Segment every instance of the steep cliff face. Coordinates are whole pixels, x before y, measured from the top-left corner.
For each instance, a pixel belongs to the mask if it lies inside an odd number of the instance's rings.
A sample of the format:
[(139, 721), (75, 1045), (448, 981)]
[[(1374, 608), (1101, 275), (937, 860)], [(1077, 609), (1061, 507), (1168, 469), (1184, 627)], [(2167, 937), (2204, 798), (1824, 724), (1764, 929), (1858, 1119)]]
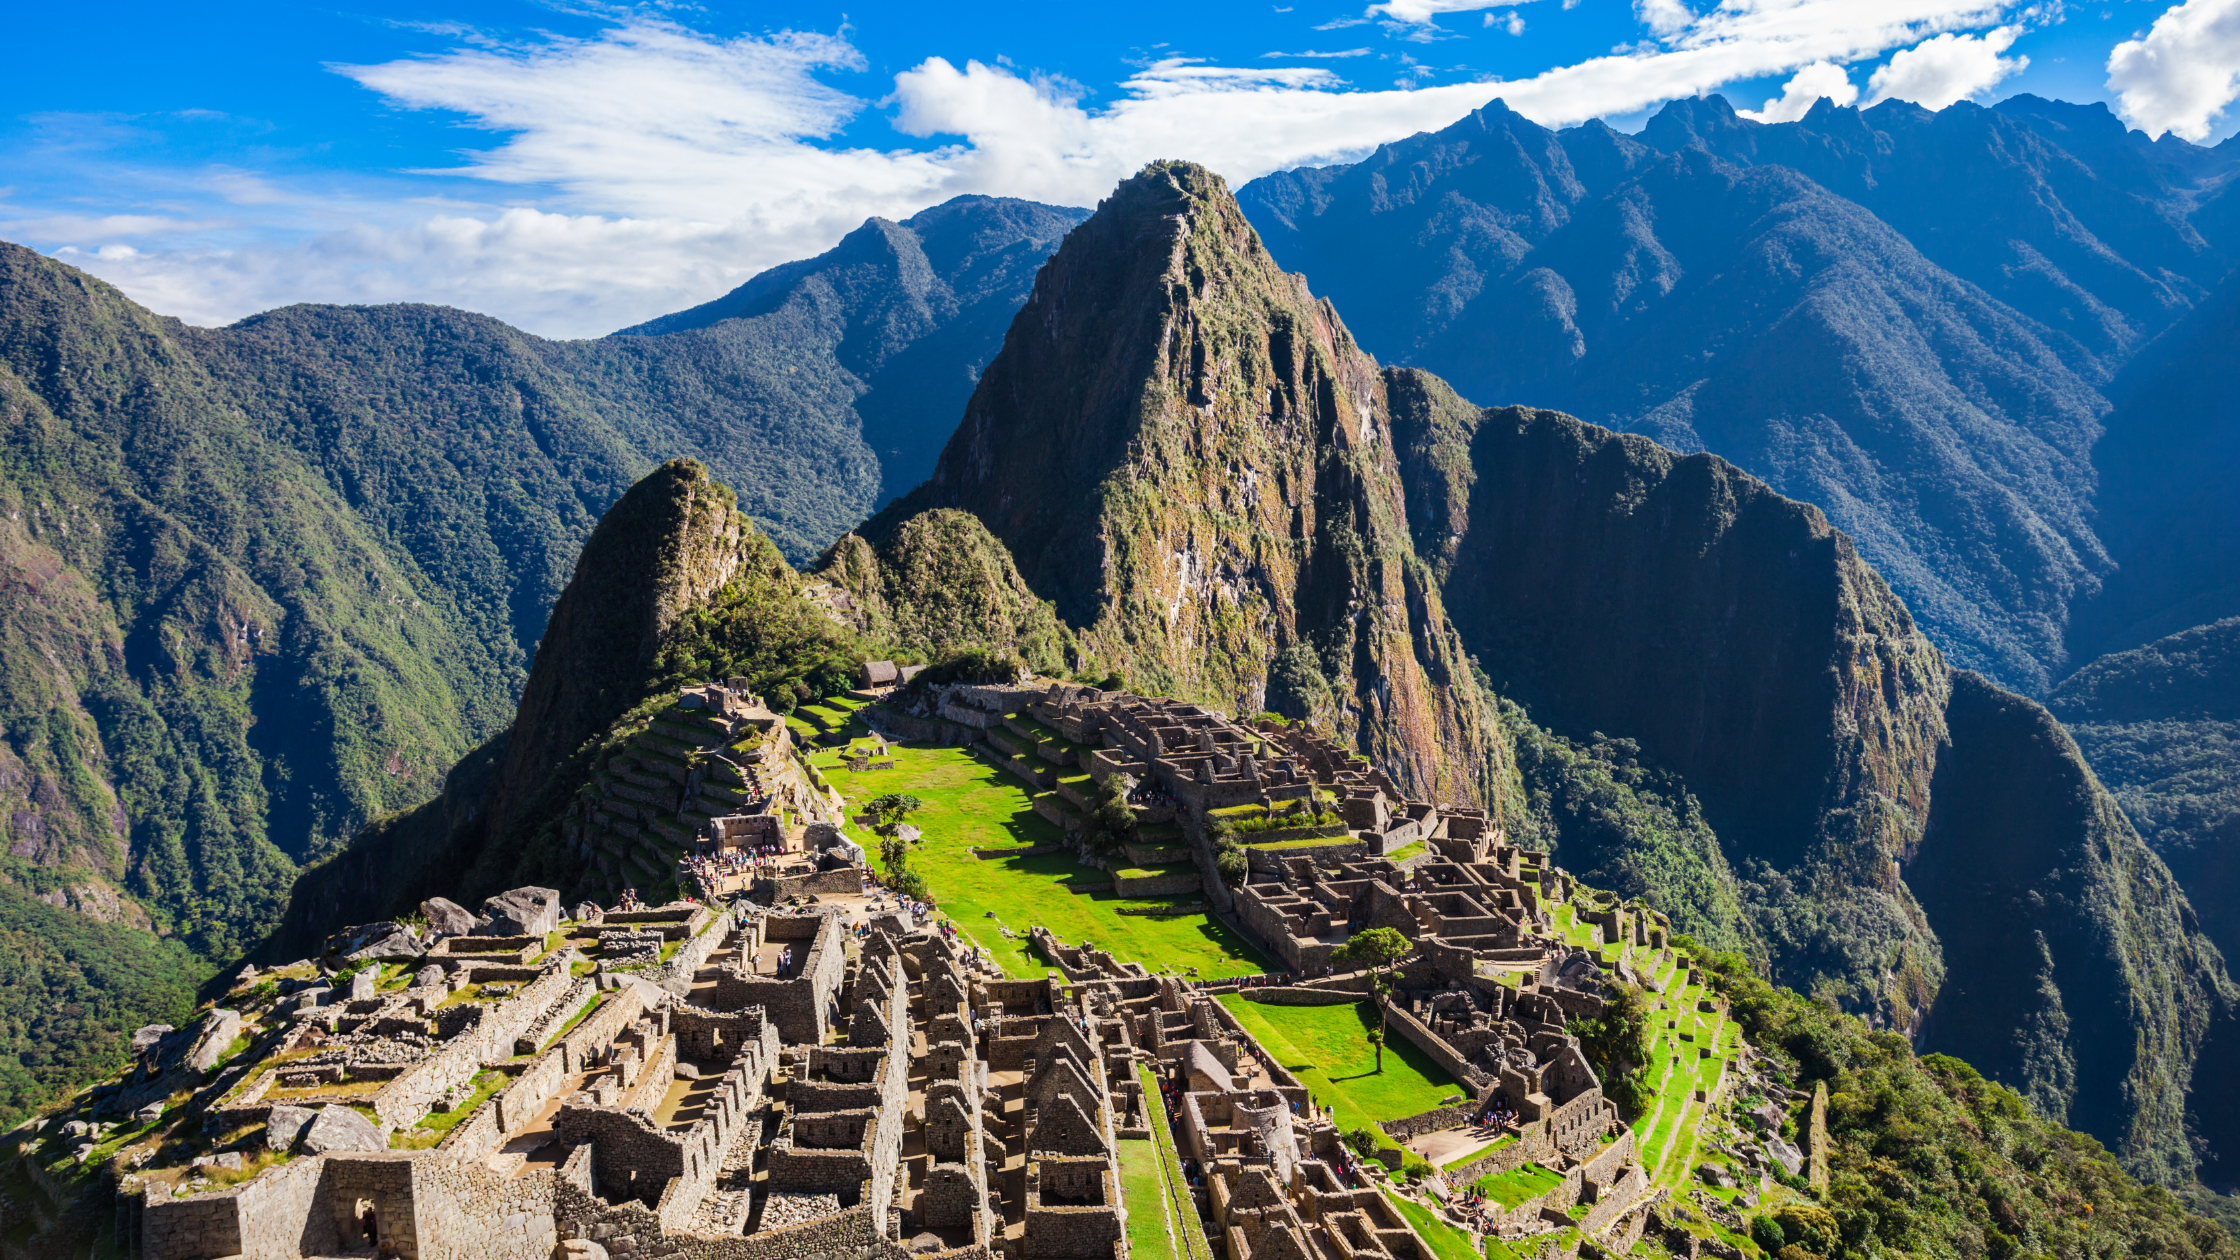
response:
[(961, 511), (937, 508), (908, 518), (883, 537), (876, 547), (851, 532), (833, 545), (815, 574), (845, 596), (833, 602), (872, 641), (939, 657), (978, 647), (1015, 651), (1024, 664), (1042, 674), (1066, 670), (1079, 658), (1072, 632), (1057, 619), (1053, 607), (1029, 590), (1009, 552), (976, 517)]
[(488, 825), (500, 836), (519, 826), (548, 774), (644, 695), (659, 648), (682, 614), (722, 589), (739, 569), (746, 541), (757, 533), (736, 507), (735, 496), (694, 460), (671, 460), (637, 483), (605, 514), (585, 545), (573, 579), (556, 604), (522, 696), (496, 790), (488, 806)]
[[(1690, 860), (1687, 828), (1658, 848), (1657, 883), (1718, 881), (1729, 868), (1779, 981), (1881, 1017), (2025, 1092), (2044, 1114), (2096, 1134), (2144, 1175), (2169, 1183), (2191, 1178), (2188, 1122), (2214, 1145), (2230, 1140), (2215, 1097), (2194, 1088), (2196, 1056), (2225, 1045), (2231, 984), (2171, 872), (2143, 845), (2057, 722), (2039, 706), (1946, 665), (1899, 600), (1824, 517), (1711, 455), (1683, 455), (1554, 413), (1509, 407), (1477, 413), (1434, 378), (1393, 369), (1389, 386), (1417, 543), (1442, 575), (1456, 627), (1498, 687), (1562, 735), (1637, 742), (1643, 761), (1677, 772), (1701, 803), (1725, 862)], [(2218, 1072), (2202, 1071), (2204, 1089), (2221, 1089)]]
[(1925, 819), (1945, 691), (1944, 664), (1897, 598), (1816, 509), (1784, 498), (1714, 455), (1683, 455), (1552, 412), (1507, 407), (1473, 416), (1431, 378), (1395, 371), (1394, 393), (1418, 401), (1395, 412), (1418, 536), (1441, 570), (1454, 622), (1497, 686), (1561, 732), (1623, 734), (1687, 780), (1731, 862), (1752, 882), (1755, 914), (1783, 981), (1909, 1025), (1941, 978), (1934, 941), (1897, 873)]
[(1436, 582), (1410, 546), (1382, 376), (1327, 305), (1274, 264), (1219, 177), (1187, 163), (1157, 163), (1122, 184), (1050, 259), (929, 480), (864, 527), (875, 543), (924, 510), (955, 507), (976, 515), (1015, 557), (1021, 577), (1079, 632), (1086, 669), (1120, 668), (1132, 683), (1246, 714), (1270, 704), (1270, 662), (1284, 655), (1291, 680), (1279, 692), (1327, 687), (1336, 730), (1416, 790), (1448, 799), (1487, 799), (1507, 775), (1498, 734), (1445, 616)]
[[(1951, 742), (1938, 759), (1928, 826), (1907, 875), (1944, 947), (1948, 975), (1923, 1036), (1923, 1047), (1956, 1055), (2023, 1092), (2043, 1115), (2100, 1137), (2143, 1177), (2171, 1184), (2190, 1180), (2197, 1158), (2185, 1139), (2196, 1057), (2216, 1020), (2229, 1019), (2232, 995), (2221, 961), (2167, 867), (2144, 845), (2061, 726), (2044, 708), (1967, 672), (1958, 672), (1946, 713)], [(2212, 1142), (2230, 1141), (2232, 1119), (2210, 1112), (2194, 1127)]]
[(2228, 957), (2240, 956), (2240, 618), (2230, 618), (2094, 661), (2058, 687), (2046, 704), (2069, 728), (2100, 780), (2111, 790), (2142, 837), (2171, 868), (2201, 916), (2204, 928)]

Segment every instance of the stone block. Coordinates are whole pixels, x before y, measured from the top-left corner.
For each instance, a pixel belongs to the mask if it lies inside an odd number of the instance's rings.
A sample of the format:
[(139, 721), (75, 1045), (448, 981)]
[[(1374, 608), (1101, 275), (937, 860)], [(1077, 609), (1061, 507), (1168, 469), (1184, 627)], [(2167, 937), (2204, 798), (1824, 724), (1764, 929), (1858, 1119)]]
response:
[(474, 916), (462, 906), (443, 897), (433, 897), (421, 902), (420, 909), (427, 922), (431, 936), (438, 938), (471, 934), (475, 926)]
[(193, 1047), (187, 1058), (188, 1065), (198, 1072), (207, 1072), (215, 1066), (226, 1050), (241, 1033), (245, 1023), (236, 1011), (220, 1008), (207, 1013), (194, 1030), (196, 1035)]
[(561, 897), (557, 890), (532, 886), (524, 886), (494, 896), (484, 901), (482, 909), (489, 921), (485, 934), (504, 935), (541, 936), (554, 930), (558, 924)]
[(271, 1150), (290, 1150), (316, 1119), (318, 1113), (310, 1108), (278, 1103), (272, 1109), (266, 1127), (266, 1144)]
[(340, 1104), (331, 1104), (322, 1108), (304, 1134), (304, 1146), (310, 1152), (320, 1154), (338, 1151), (379, 1151), (388, 1149), (388, 1142), (372, 1121), (350, 1107)]

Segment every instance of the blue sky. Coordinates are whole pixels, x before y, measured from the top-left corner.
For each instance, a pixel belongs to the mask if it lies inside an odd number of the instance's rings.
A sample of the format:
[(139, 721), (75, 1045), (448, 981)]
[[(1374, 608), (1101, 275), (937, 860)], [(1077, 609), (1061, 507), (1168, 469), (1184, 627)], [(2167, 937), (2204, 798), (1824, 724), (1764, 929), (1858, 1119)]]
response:
[(962, 192), (988, 192), (1084, 205), (1143, 160), (1172, 156), (1201, 160), (1238, 182), (1291, 165), (1353, 159), (1380, 142), (1446, 124), (1496, 96), (1552, 127), (1598, 117), (1632, 131), (1665, 99), (1715, 90), (1778, 121), (1824, 93), (1846, 103), (1992, 101), (2020, 92), (2110, 104), (2133, 124), (2214, 144), (2240, 125), (2228, 107), (2240, 88), (2240, 0), (2021, 5), (1991, 0), (1442, 0), (1144, 3), (1123, 6), (899, 3), (610, 6), (423, 0), (358, 9), (315, 4), (28, 6), (10, 17), (17, 44), (49, 52), (16, 59), (0, 88), (0, 234), (102, 275), (158, 311), (212, 324), (292, 301), (432, 301), (486, 311), (546, 335), (591, 335), (714, 296), (770, 264), (819, 251), (871, 213), (899, 217)]

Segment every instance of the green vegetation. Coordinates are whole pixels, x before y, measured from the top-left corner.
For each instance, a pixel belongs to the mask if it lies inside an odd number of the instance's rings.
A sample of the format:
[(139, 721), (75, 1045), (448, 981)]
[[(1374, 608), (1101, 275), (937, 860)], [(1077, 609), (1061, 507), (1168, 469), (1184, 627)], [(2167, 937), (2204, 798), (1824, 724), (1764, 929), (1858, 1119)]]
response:
[(1502, 700), (1501, 713), (1513, 736), (1527, 810), (1512, 828), (1514, 842), (1548, 850), (1555, 860), (1590, 885), (1642, 900), (1671, 917), (1674, 928), (1718, 948), (1763, 952), (1742, 908), (1738, 884), (1699, 805), (1678, 774), (1645, 764), (1639, 745), (1631, 739), (1601, 739), (1579, 744), (1536, 727), (1521, 707)]
[[(926, 837), (908, 858), (910, 869), (924, 878), (927, 891), (963, 932), (1013, 975), (1039, 978), (1050, 966), (1030, 953), (1026, 937), (1028, 926), (1040, 924), (1071, 944), (1088, 938), (1120, 957), (1207, 978), (1265, 971), (1259, 954), (1222, 923), (1202, 913), (1166, 916), (1118, 914), (1122, 907), (1165, 906), (1196, 898), (1126, 899), (1108, 892), (1073, 893), (1073, 886), (1110, 883), (1110, 874), (1081, 866), (1067, 853), (976, 858), (972, 850), (1028, 847), (1060, 841), (1062, 832), (1034, 811), (1032, 790), (1015, 777), (959, 747), (896, 745), (893, 771), (843, 772), (837, 753), (819, 753), (813, 762), (826, 768), (854, 808), (885, 793), (908, 792), (925, 802), (913, 818)], [(1008, 940), (996, 928), (1000, 924), (1017, 934)]]
[(1424, 1206), (1410, 1199), (1390, 1194), (1383, 1196), (1431, 1248), (1437, 1260), (1480, 1260), (1481, 1254), (1473, 1234), (1449, 1224)]
[(1297, 1076), (1317, 1100), (1331, 1105), (1339, 1130), (1369, 1129), (1378, 1147), (1398, 1145), (1373, 1125), (1437, 1108), (1445, 1097), (1467, 1090), (1404, 1037), (1383, 1048), (1387, 1059), (1379, 1070), (1377, 1049), (1370, 1040), (1379, 1019), (1368, 1003), (1332, 1006), (1270, 1006), (1252, 1002), (1237, 993), (1218, 997), (1277, 1062)]
[(0, 1120), (11, 1120), (128, 1063), (132, 1031), (150, 1022), (185, 1026), (192, 1010), (194, 988), (209, 974), (208, 967), (176, 942), (161, 941), (133, 928), (102, 923), (41, 903), (18, 887), (0, 885)]
[(1474, 1188), (1507, 1209), (1548, 1191), (1561, 1183), (1564, 1176), (1533, 1162), (1528, 1162), (1512, 1170), (1485, 1175), (1472, 1183)]
[(1130, 1256), (1153, 1260), (1176, 1260), (1177, 1254), (1169, 1220), (1170, 1211), (1157, 1145), (1149, 1139), (1123, 1139), (1118, 1142), (1121, 1190), (1128, 1213), (1126, 1228)]
[(1825, 1080), (1830, 1092), (1830, 1188), (1824, 1204), (1838, 1224), (1846, 1254), (1891, 1253), (2004, 1257), (2038, 1255), (2230, 1256), (2234, 1240), (2167, 1191), (2135, 1182), (2097, 1141), (2035, 1117), (2014, 1091), (1986, 1080), (1966, 1063), (1937, 1054), (1917, 1058), (1904, 1038), (1764, 982), (1741, 957), (1727, 953), (1711, 960), (1712, 976), (1743, 1029), (1799, 1085)]
[(1185, 1179), (1181, 1157), (1173, 1136), (1173, 1128), (1161, 1092), (1148, 1064), (1139, 1064), (1137, 1071), (1143, 1090), (1153, 1133), (1151, 1142), (1156, 1150), (1167, 1218), (1174, 1230), (1173, 1237), (1180, 1245), (1173, 1250), (1180, 1260), (1213, 1260), (1215, 1253), (1209, 1243)]

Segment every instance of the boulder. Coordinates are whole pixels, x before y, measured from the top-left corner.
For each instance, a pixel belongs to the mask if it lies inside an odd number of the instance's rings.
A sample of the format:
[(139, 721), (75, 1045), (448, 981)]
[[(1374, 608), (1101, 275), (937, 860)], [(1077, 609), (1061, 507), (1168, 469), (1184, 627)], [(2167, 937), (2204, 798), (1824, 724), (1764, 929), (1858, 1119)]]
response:
[(443, 984), (446, 973), (440, 965), (431, 964), (422, 968), (415, 974), (413, 983), (415, 987), (429, 987)]
[(326, 1003), (333, 990), (327, 985), (313, 985), (294, 994), (291, 999), (295, 1004), (293, 1009), (300, 1011), (312, 1010)]
[(463, 907), (445, 898), (433, 897), (420, 903), (420, 909), (427, 922), (431, 937), (435, 939), (471, 934), (475, 926), (475, 917)]
[(240, 1151), (229, 1151), (224, 1153), (210, 1154), (194, 1157), (190, 1162), (190, 1168), (214, 1168), (237, 1171), (243, 1167), (243, 1157)]
[(373, 1000), (378, 994), (377, 979), (379, 968), (375, 966), (362, 969), (355, 973), (351, 980), (348, 1000), (353, 1001)]
[(1792, 1176), (1799, 1175), (1805, 1163), (1805, 1157), (1799, 1149), (1776, 1134), (1768, 1138), (1764, 1143), (1767, 1154), (1788, 1174)]
[(599, 1243), (588, 1239), (578, 1238), (563, 1240), (556, 1249), (555, 1260), (608, 1260), (608, 1250)]
[(415, 957), (426, 951), (413, 929), (390, 921), (382, 921), (352, 927), (328, 937), (326, 948), (328, 954), (340, 954), (349, 962), (381, 958)]
[(493, 896), (484, 902), (482, 908), (489, 921), (488, 932), (493, 935), (524, 936), (541, 936), (554, 930), (559, 921), (560, 895), (557, 890), (532, 886), (524, 886)]
[(675, 1063), (673, 1070), (674, 1076), (681, 1079), (694, 1080), (700, 1079), (702, 1074), (698, 1067), (688, 1062), (680, 1060)]
[(321, 1109), (303, 1135), (303, 1145), (309, 1153), (320, 1154), (338, 1151), (387, 1151), (389, 1143), (376, 1125), (356, 1110), (341, 1104), (330, 1104)]
[(290, 1150), (317, 1118), (317, 1112), (311, 1108), (286, 1104), (275, 1104), (269, 1117), (266, 1130), (266, 1143), (271, 1150)]
[(594, 903), (589, 901), (584, 901), (576, 905), (570, 913), (571, 919), (579, 923), (594, 923), (602, 916), (602, 909)]
[(187, 1065), (197, 1072), (209, 1072), (243, 1030), (244, 1022), (238, 1012), (218, 1007), (208, 1012), (190, 1029), (195, 1035), (193, 1046), (187, 1057)]
[(136, 1124), (144, 1126), (153, 1124), (161, 1120), (164, 1113), (164, 1104), (160, 1100), (141, 1107), (133, 1113), (133, 1119)]
[(136, 1054), (145, 1052), (162, 1041), (165, 1035), (175, 1031), (174, 1026), (163, 1024), (152, 1024), (139, 1028), (133, 1036), (131, 1043), (133, 1049)]

